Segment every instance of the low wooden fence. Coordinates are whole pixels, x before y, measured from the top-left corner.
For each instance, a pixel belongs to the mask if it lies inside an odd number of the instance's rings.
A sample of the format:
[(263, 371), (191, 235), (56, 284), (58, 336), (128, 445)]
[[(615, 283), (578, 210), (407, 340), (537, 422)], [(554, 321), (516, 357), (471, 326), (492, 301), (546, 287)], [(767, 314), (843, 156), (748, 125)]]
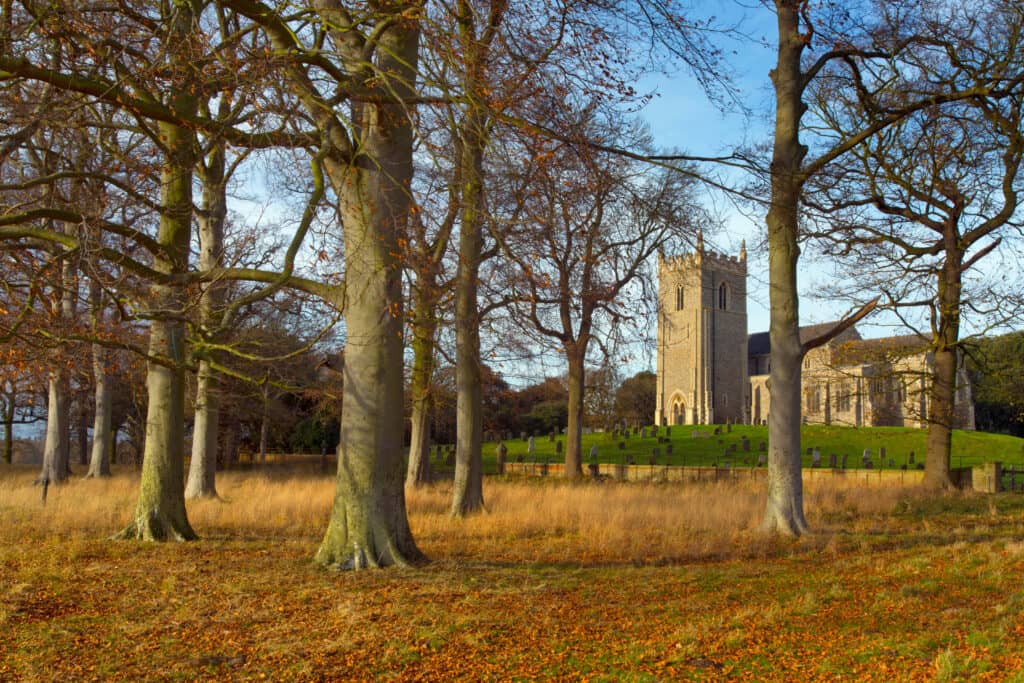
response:
[[(768, 475), (765, 467), (705, 467), (658, 465), (634, 465), (599, 463), (584, 466), (584, 472), (595, 478), (604, 477), (620, 481), (677, 482), (696, 482), (762, 480)], [(868, 485), (917, 485), (923, 481), (924, 472), (919, 470), (805, 468), (802, 473), (805, 481), (824, 478), (841, 478), (846, 481)], [(515, 476), (545, 476), (560, 477), (563, 473), (564, 463), (536, 463), (515, 462), (504, 464), (504, 474)]]

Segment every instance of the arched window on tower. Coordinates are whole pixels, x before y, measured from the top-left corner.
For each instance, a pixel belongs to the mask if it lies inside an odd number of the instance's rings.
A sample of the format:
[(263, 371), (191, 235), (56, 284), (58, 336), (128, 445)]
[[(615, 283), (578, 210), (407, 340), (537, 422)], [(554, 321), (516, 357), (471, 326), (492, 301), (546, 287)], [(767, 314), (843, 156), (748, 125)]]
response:
[(722, 310), (727, 310), (728, 306), (728, 301), (729, 295), (728, 286), (726, 283), (722, 283), (718, 290), (718, 308)]
[(682, 310), (684, 307), (684, 290), (682, 285), (678, 285), (676, 291), (676, 303), (675, 310)]

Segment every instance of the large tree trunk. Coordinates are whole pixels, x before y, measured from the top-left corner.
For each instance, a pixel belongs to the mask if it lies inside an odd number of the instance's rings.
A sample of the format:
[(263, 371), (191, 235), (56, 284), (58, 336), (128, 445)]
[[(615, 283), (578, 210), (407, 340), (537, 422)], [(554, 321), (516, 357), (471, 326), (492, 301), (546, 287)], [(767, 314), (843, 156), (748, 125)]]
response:
[(433, 307), (429, 302), (430, 292), (422, 290), (427, 287), (433, 288), (433, 283), (419, 282), (420, 289), (414, 314), (416, 318), (412, 326), (414, 358), (410, 386), (412, 408), (411, 419), (411, 437), (406, 475), (406, 486), (415, 487), (429, 482), (431, 478), (429, 455), (431, 436), (430, 426), (432, 403), (431, 396), (434, 362), (434, 336), (436, 328)]
[[(187, 499), (217, 498), (215, 478), (220, 411), (220, 402), (217, 379), (209, 359), (202, 357), (199, 364), (195, 405), (195, 417), (191, 456), (185, 495)], [(207, 162), (202, 168), (202, 209), (197, 221), (199, 233), (199, 269), (206, 272), (223, 264), (224, 228), (227, 213), (225, 175), (225, 149), (223, 144), (216, 144), (208, 156)], [(210, 329), (218, 325), (224, 296), (222, 283), (215, 281), (209, 284), (202, 295), (199, 308), (202, 329)], [(221, 98), (221, 119), (228, 114), (222, 109), (228, 106), (228, 98)]]
[(799, 141), (800, 121), (805, 108), (802, 101), (803, 77), (800, 67), (801, 54), (805, 44), (799, 30), (798, 2), (794, 0), (777, 0), (779, 45), (777, 66), (771, 74), (777, 99), (773, 157), (771, 165), (771, 205), (767, 217), (769, 250), (771, 367), (770, 380), (768, 479), (768, 496), (762, 530), (796, 536), (808, 530), (803, 508), (800, 444), (800, 405), (802, 350), (799, 333), (797, 274), (798, 246), (798, 209), (801, 190), (801, 168), (806, 149)]
[[(187, 519), (184, 497), (184, 422), (185, 388), (184, 375), (185, 325), (175, 313), (185, 310), (185, 294), (178, 285), (154, 284), (151, 289), (154, 309), (158, 312), (150, 322), (149, 354), (152, 359), (147, 364), (148, 408), (139, 497), (132, 520), (118, 537), (148, 540), (191, 540), (197, 538)], [(187, 273), (193, 208), (192, 181), (196, 159), (194, 134), (185, 128), (161, 122), (158, 130), (165, 153), (161, 174), (161, 214), (157, 237), (161, 250), (154, 255), (153, 269), (171, 275)], [(167, 46), (171, 67), (180, 79), (179, 86), (171, 96), (171, 108), (186, 115), (194, 115), (197, 110), (196, 94), (184, 67), (190, 55), (183, 53), (195, 18), (188, 3), (176, 3), (169, 20)]]
[(78, 409), (76, 415), (77, 419), (76, 430), (76, 434), (78, 450), (79, 464), (86, 467), (89, 463), (88, 454), (88, 413), (85, 401), (84, 396), (80, 395)]
[[(362, 134), (358, 156), (347, 166), (328, 156), (324, 165), (338, 198), (345, 245), (346, 284), (343, 305), (346, 321), (344, 384), (335, 496), (330, 520), (315, 561), (329, 567), (357, 569), (391, 565), (405, 565), (423, 558), (410, 532), (404, 496), (402, 289), (398, 242), (407, 225), (411, 206), (413, 131), (406, 104), (353, 104), (354, 125)], [(415, 21), (406, 18), (393, 24), (378, 37), (379, 73), (396, 77), (388, 84), (400, 96), (412, 94), (417, 66), (419, 30)]]
[[(482, 373), (480, 351), (478, 285), (483, 243), (483, 158), (488, 136), (484, 86), (481, 81), (486, 65), (487, 46), (477, 36), (477, 15), (469, 3), (459, 2), (457, 11), (458, 31), (463, 50), (462, 80), (465, 91), (469, 96), (467, 111), (457, 131), (461, 139), (459, 170), (461, 203), (458, 269), (456, 275), (456, 349), (457, 433), (455, 475), (451, 513), (459, 517), (483, 509), (482, 462), (483, 428), (482, 403)], [(500, 21), (500, 15), (492, 12), (487, 21)]]
[(950, 231), (943, 267), (939, 273), (937, 282), (938, 328), (933, 342), (934, 352), (934, 365), (929, 392), (930, 404), (926, 417), (928, 424), (926, 446), (925, 485), (933, 488), (944, 489), (953, 487), (950, 471), (950, 458), (956, 384), (962, 278), (962, 256), (956, 246), (958, 236), (954, 226)]
[(106, 364), (106, 353), (102, 345), (92, 344), (95, 413), (93, 428), (93, 439), (88, 473), (86, 477), (107, 477), (111, 476), (110, 461), (113, 437), (111, 427), (112, 417), (112, 403)]
[(14, 440), (13, 431), (16, 403), (16, 395), (12, 390), (5, 393), (5, 399), (3, 416), (4, 428), (4, 446), (3, 459), (8, 464), (12, 464), (13, 460), (13, 446)]
[(584, 353), (577, 347), (569, 347), (565, 349), (568, 363), (568, 392), (566, 442), (564, 473), (565, 478), (577, 478), (582, 472), (582, 427), (584, 407), (585, 376), (584, 359)]
[(47, 421), (43, 453), (43, 460), (39, 481), (50, 484), (63, 482), (67, 478), (69, 465), (68, 440), (68, 395), (66, 375), (62, 369), (54, 369), (48, 373), (48, 390)]

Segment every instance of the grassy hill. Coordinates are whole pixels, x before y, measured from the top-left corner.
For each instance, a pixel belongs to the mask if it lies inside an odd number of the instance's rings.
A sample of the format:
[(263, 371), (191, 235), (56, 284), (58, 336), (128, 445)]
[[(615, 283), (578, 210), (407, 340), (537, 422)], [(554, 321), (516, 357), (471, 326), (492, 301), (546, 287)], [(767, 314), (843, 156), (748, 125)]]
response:
[[(664, 426), (657, 433), (668, 441), (660, 443), (648, 427), (646, 439), (641, 432), (616, 437), (610, 432), (583, 436), (583, 462), (588, 462), (592, 446), (597, 446), (597, 461), (603, 463), (622, 463), (629, 459), (638, 464), (648, 464), (655, 448), (659, 449), (658, 464), (697, 466), (756, 466), (761, 442), (767, 446), (768, 430), (766, 426), (734, 425), (729, 432), (725, 426), (686, 425), (673, 427), (667, 438)], [(870, 448), (874, 468), (879, 468), (881, 447), (886, 448), (886, 459), (880, 464), (890, 470), (889, 459), (897, 469), (905, 465), (912, 469), (924, 460), (926, 429), (891, 427), (865, 428), (838, 426), (810, 425), (801, 429), (803, 465), (810, 468), (812, 457), (806, 449), (816, 447), (820, 450), (822, 466), (828, 466), (830, 453), (835, 453), (840, 464), (845, 453), (848, 468), (860, 468), (863, 451)], [(956, 430), (953, 436), (952, 467), (964, 467), (997, 461), (1007, 464), (1024, 464), (1024, 439), (1006, 435)], [(564, 460), (564, 452), (556, 453), (558, 440), (564, 445), (565, 437), (560, 435), (553, 442), (546, 435), (535, 438), (535, 457), (538, 462), (558, 462)], [(516, 438), (506, 443), (509, 461), (515, 462), (520, 456), (526, 462), (532, 462), (527, 441)], [(496, 471), (495, 441), (484, 446), (484, 470), (491, 473)], [(444, 453), (432, 456), (432, 465), (437, 472), (446, 470)], [(750, 451), (743, 451), (743, 437), (748, 440)], [(714, 429), (720, 429), (721, 434), (715, 436)], [(666, 453), (671, 442), (672, 454)]]

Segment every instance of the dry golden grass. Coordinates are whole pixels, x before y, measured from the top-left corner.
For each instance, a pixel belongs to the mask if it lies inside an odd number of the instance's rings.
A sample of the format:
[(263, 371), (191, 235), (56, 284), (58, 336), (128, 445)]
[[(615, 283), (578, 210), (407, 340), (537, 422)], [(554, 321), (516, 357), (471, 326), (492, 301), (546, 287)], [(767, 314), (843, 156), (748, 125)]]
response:
[[(486, 512), (457, 520), (449, 515), (451, 483), (441, 483), (406, 493), (410, 522), (416, 539), (428, 556), (460, 560), (574, 563), (655, 562), (757, 556), (772, 544), (754, 533), (764, 508), (764, 483), (758, 482), (684, 484), (602, 483), (569, 484), (556, 480), (487, 480), (485, 484)], [(228, 471), (217, 478), (221, 499), (188, 502), (190, 521), (203, 538), (317, 540), (327, 524), (334, 489), (333, 478)], [(112, 534), (128, 521), (137, 493), (136, 473), (124, 470), (109, 480), (74, 480), (50, 490), (47, 505), (41, 506), (40, 489), (32, 484), (35, 471), (15, 470), (0, 478), (0, 512), (39, 534), (58, 530), (93, 535)], [(804, 492), (810, 525), (819, 530), (852, 530), (879, 522), (913, 491), (895, 486), (866, 486), (837, 481), (810, 481)]]

